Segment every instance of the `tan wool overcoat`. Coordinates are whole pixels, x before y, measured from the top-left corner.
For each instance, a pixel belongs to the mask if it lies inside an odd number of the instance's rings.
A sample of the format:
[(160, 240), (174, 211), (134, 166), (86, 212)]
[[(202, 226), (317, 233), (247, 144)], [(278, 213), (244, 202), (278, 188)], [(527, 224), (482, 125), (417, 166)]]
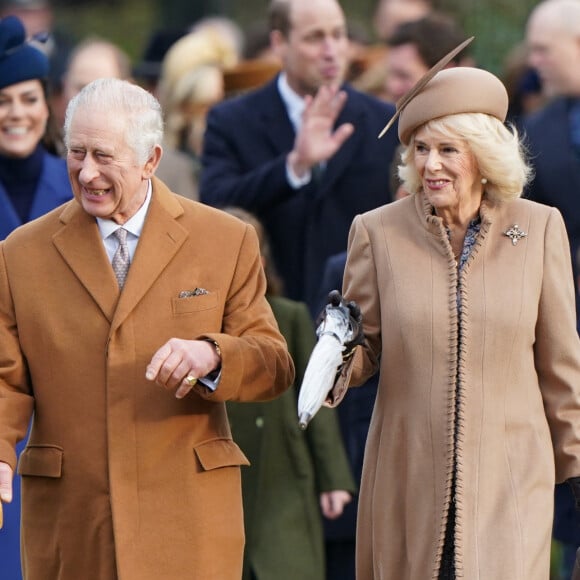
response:
[[(580, 345), (575, 326), (575, 307), (569, 247), (562, 219), (558, 210), (522, 199), (500, 203), (483, 202), (481, 229), (469, 259), (460, 275), (443, 225), (421, 193), (355, 218), (351, 231), (344, 287), (346, 299), (358, 301), (362, 309), (367, 346), (359, 348), (333, 391), (334, 404), (339, 402), (346, 386), (361, 384), (379, 365), (380, 383), (368, 438), (360, 496), (357, 547), (357, 580), (425, 580), (438, 578), (448, 505), (454, 499), (456, 508), (455, 542), (457, 577), (467, 580), (548, 580), (554, 482), (580, 475)], [(454, 454), (456, 458), (456, 494), (451, 498)], [(515, 242), (505, 233), (512, 228), (523, 237)]]
[[(75, 200), (14, 232), (0, 247), (0, 460), (15, 466), (14, 443), (25, 434), (31, 411), (35, 411), (29, 443), (17, 467), (22, 476), (23, 564), (26, 580), (240, 580), (244, 541), (239, 467), (248, 462), (231, 437), (224, 401), (268, 400), (283, 392), (293, 381), (293, 364), (264, 294), (266, 285), (255, 230), (217, 210), (172, 194), (159, 180), (154, 180), (151, 202), (131, 267), (121, 295), (95, 221)], [(145, 369), (155, 351), (171, 337), (215, 339), (223, 352), (220, 385), (214, 393), (199, 384), (185, 399), (177, 400), (172, 393), (145, 379)]]

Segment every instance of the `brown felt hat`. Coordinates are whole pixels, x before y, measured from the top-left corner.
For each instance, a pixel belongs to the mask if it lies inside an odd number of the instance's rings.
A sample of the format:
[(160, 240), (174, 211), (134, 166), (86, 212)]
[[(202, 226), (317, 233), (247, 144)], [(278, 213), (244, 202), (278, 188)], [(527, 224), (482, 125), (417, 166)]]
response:
[(455, 49), (440, 61), (405, 95), (397, 103), (396, 112), (379, 136), (380, 137), (392, 126), (395, 120), (399, 118), (398, 131), (399, 139), (404, 145), (408, 145), (411, 136), (417, 128), (431, 120), (459, 113), (483, 113), (491, 115), (504, 122), (507, 114), (508, 106), (508, 95), (503, 83), (494, 75), (484, 70), (472, 67), (457, 67), (444, 69), (449, 60), (470, 42), (472, 37)]

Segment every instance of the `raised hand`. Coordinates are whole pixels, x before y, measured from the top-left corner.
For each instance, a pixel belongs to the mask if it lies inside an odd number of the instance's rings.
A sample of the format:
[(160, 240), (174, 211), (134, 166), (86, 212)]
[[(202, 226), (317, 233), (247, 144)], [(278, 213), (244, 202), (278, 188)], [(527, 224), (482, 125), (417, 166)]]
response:
[(296, 136), (294, 147), (288, 158), (288, 162), (296, 175), (300, 177), (317, 164), (328, 161), (354, 132), (354, 126), (349, 123), (345, 123), (334, 130), (334, 125), (347, 99), (346, 93), (330, 86), (322, 86), (314, 97), (306, 97), (306, 104), (302, 119), (302, 124)]

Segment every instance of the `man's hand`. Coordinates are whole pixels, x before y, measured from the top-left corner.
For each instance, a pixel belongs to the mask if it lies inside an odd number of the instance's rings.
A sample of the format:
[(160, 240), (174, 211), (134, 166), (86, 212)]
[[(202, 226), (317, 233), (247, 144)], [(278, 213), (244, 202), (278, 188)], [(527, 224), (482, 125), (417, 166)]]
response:
[(206, 376), (221, 366), (221, 359), (213, 342), (202, 340), (189, 340), (173, 338), (166, 343), (154, 354), (146, 371), (146, 378), (157, 383), (170, 391), (176, 390), (175, 397), (184, 398), (194, 386), (194, 381), (189, 382), (185, 379), (192, 377), (196, 379)]
[(344, 508), (344, 506), (352, 501), (352, 496), (348, 491), (340, 490), (333, 491), (320, 493), (320, 504), (323, 515), (329, 519), (335, 519), (342, 515)]
[(328, 161), (354, 132), (353, 124), (347, 123), (343, 124), (333, 131), (334, 124), (344, 106), (347, 96), (345, 92), (329, 86), (322, 86), (314, 97), (307, 96), (300, 129), (297, 134), (292, 152), (288, 155), (288, 163), (296, 176), (301, 177), (314, 166), (319, 163)]
[(12, 501), (12, 485), (13, 471), (9, 464), (0, 461), (0, 530), (3, 525), (3, 517), (2, 502), (9, 503)]

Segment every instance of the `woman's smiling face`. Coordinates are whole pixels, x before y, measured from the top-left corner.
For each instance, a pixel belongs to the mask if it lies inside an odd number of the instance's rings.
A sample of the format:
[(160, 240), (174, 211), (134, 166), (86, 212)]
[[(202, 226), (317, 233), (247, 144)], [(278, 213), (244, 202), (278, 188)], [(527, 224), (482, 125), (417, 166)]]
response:
[(0, 89), (0, 154), (12, 158), (25, 158), (32, 154), (44, 135), (49, 115), (49, 111), (41, 81), (36, 79), (21, 82)]
[(445, 209), (452, 210), (466, 204), (471, 206), (475, 198), (479, 204), (483, 193), (480, 173), (475, 156), (470, 149), (466, 141), (458, 137), (452, 138), (425, 126), (418, 129), (415, 135), (413, 158), (416, 169), (421, 178), (423, 191), (433, 206), (437, 209)]

